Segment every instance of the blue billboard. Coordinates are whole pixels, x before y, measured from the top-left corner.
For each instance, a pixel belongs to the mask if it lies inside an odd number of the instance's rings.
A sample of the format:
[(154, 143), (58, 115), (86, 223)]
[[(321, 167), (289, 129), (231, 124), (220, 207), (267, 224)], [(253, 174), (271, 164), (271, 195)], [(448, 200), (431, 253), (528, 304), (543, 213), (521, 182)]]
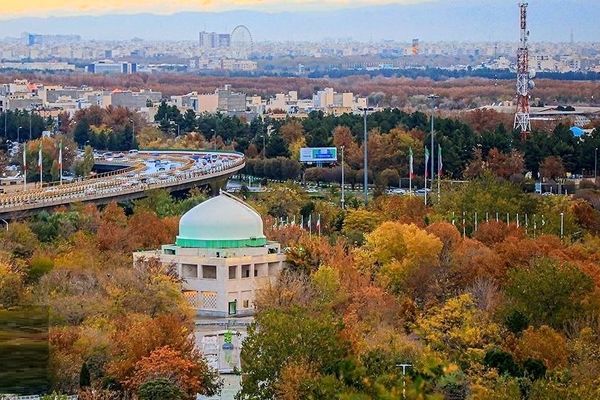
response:
[(337, 162), (337, 148), (333, 147), (327, 147), (325, 148), (301, 148), (300, 153), (300, 162), (314, 163)]

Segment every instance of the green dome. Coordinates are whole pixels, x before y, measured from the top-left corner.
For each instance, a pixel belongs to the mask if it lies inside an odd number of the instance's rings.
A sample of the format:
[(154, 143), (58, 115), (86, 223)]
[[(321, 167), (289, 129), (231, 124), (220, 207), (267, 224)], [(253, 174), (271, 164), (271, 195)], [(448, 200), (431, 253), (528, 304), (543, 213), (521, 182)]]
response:
[(179, 234), (175, 243), (180, 247), (193, 248), (229, 248), (260, 247), (266, 245), (266, 239), (263, 233), (263, 224), (262, 219), (258, 213), (243, 202), (228, 194), (221, 194), (202, 203), (192, 209), (182, 216), (179, 225)]

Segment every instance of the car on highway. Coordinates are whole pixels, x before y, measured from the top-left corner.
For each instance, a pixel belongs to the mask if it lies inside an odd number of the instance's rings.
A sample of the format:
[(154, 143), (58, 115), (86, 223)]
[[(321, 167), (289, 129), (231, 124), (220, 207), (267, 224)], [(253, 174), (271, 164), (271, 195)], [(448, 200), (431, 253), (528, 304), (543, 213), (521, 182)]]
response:
[(404, 189), (399, 188), (395, 188), (387, 191), (387, 194), (394, 195), (403, 195), (407, 194), (407, 191)]

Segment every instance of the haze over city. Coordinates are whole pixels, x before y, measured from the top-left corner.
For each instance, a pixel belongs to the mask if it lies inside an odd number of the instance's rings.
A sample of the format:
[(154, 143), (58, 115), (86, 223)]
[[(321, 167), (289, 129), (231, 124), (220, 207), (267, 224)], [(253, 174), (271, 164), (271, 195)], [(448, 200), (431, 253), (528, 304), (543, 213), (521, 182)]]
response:
[[(329, 38), (351, 38), (362, 41), (389, 39), (394, 40), (409, 40), (417, 36), (424, 40), (497, 41), (517, 41), (514, 31), (514, 5), (511, 1), (497, 0), (476, 1), (472, 0), (432, 0), (428, 1), (360, 1), (356, 2), (336, 1), (313, 2), (295, 1), (253, 1), (223, 2), (219, 1), (131, 2), (96, 3), (51, 1), (29, 2), (17, 5), (11, 3), (5, 9), (0, 26), (0, 36), (14, 36), (14, 32), (28, 31), (42, 33), (79, 34), (88, 39), (113, 39), (126, 40), (136, 37), (147, 39), (191, 40), (195, 38), (198, 30), (229, 30), (242, 23), (252, 30), (255, 40), (323, 40)], [(568, 42), (572, 29), (577, 41), (590, 41), (600, 37), (600, 27), (595, 23), (600, 17), (596, 0), (532, 0), (531, 7), (538, 10), (529, 18), (533, 41)], [(163, 29), (146, 29), (152, 25)]]

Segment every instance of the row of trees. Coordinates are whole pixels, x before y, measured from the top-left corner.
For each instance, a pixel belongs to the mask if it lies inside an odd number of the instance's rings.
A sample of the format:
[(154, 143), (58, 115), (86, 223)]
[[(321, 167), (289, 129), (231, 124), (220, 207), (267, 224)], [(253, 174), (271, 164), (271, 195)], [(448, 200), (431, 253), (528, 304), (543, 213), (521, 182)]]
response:
[[(587, 202), (565, 198), (534, 200), (508, 182), (489, 177), (456, 189), (444, 204), (428, 210), (418, 198), (379, 196), (367, 209), (358, 208), (343, 212), (326, 201), (312, 200), (292, 185), (278, 186), (253, 201), (256, 208), (273, 216), (320, 214), (324, 237), (317, 237), (293, 225), (275, 228), (267, 221), (268, 236), (288, 247), (288, 269), (276, 286), (263, 291), (257, 301), (258, 313), (242, 351), (244, 379), (240, 399), (300, 398), (401, 398), (405, 381), (407, 398), (506, 399), (548, 399), (566, 396), (590, 400), (599, 396), (597, 375), (589, 372), (600, 365), (596, 352), (600, 347), (597, 322), (599, 273), (596, 263), (598, 226), (590, 229), (589, 220), (600, 217), (600, 213)], [(514, 223), (484, 222), (465, 238), (447, 219), (449, 209), (504, 209), (523, 214), (527, 212), (546, 213), (548, 222), (535, 238)], [(553, 215), (564, 212), (569, 239), (562, 241), (550, 232), (557, 232)], [(405, 377), (399, 364), (410, 364)]]

